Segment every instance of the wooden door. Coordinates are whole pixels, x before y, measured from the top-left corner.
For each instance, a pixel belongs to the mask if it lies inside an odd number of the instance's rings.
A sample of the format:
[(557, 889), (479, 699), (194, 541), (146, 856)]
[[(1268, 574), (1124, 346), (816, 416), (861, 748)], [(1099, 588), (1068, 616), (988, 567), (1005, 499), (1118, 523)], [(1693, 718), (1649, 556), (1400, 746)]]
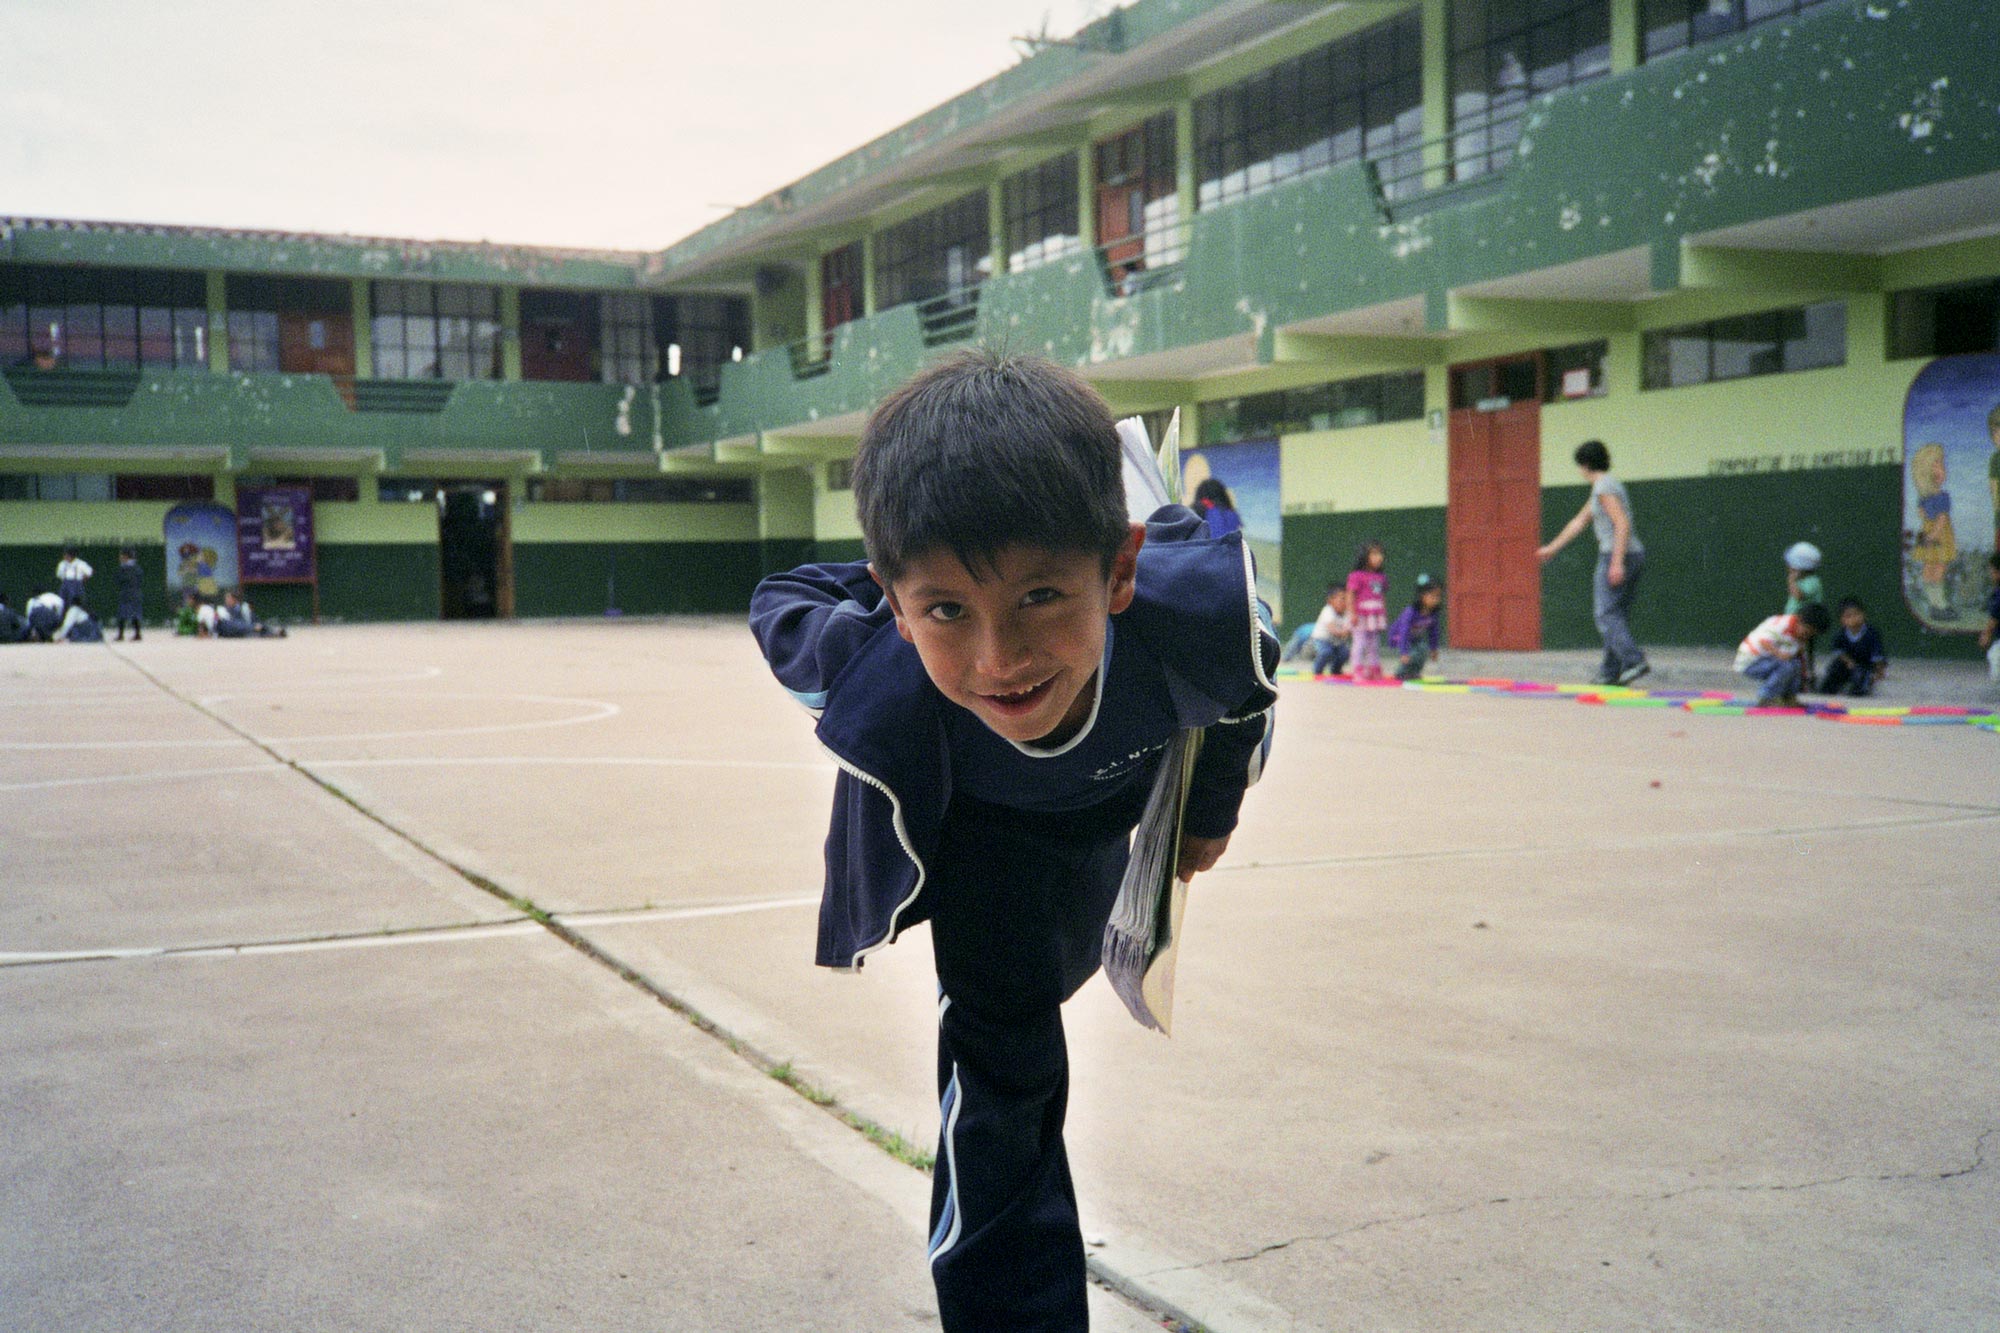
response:
[(1447, 526), (1447, 624), (1451, 646), (1472, 649), (1537, 650), (1541, 647), (1540, 620), (1540, 454), (1538, 395), (1501, 406), (1455, 406), (1450, 415)]
[(1100, 186), (1098, 192), (1097, 223), (1097, 241), (1104, 251), (1106, 265), (1118, 276), (1121, 269), (1143, 269), (1144, 250), (1144, 183)]
[(863, 313), (861, 246), (856, 242), (824, 254), (821, 263), (822, 293), (822, 329), (827, 339), (826, 346), (831, 348), (831, 334), (840, 326), (861, 317)]

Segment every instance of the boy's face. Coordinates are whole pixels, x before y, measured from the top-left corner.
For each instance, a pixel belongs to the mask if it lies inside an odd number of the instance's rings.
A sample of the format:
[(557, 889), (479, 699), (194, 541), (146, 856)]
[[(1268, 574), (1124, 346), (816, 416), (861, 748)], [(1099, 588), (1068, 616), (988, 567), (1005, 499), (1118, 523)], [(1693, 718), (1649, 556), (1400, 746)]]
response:
[(1852, 634), (1859, 634), (1866, 624), (1865, 613), (1858, 608), (1850, 607), (1842, 610), (1840, 614), (1841, 623), (1846, 631)]
[(949, 550), (933, 551), (910, 561), (902, 576), (884, 587), (901, 635), (915, 647), (931, 680), (948, 699), (971, 712), (992, 731), (1017, 743), (1063, 738), (1081, 724), (1093, 703), (1092, 683), (1103, 657), (1108, 617), (1126, 610), (1133, 600), (1137, 553), (1144, 540), (1144, 528), (1135, 524), (1106, 575), (1099, 555), (1026, 546), (1005, 547), (981, 581)]

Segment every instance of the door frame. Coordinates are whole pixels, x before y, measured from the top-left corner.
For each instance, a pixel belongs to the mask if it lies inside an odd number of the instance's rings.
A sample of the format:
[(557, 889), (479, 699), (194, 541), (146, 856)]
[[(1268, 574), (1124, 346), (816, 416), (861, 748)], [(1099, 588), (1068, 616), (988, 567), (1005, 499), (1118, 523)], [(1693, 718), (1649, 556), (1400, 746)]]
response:
[[(495, 619), (512, 619), (515, 614), (514, 568), (511, 531), (511, 482), (505, 478), (439, 478), (436, 483), (440, 492), (482, 490), (493, 490), (498, 520), (495, 531), (494, 593)], [(444, 620), (446, 564), (443, 547), (443, 506), (440, 502), (437, 506), (438, 536), (438, 620)]]
[[(1524, 406), (1534, 411), (1537, 452), (1541, 439), (1541, 412), (1547, 393), (1548, 360), (1544, 349), (1536, 349), (1448, 364), (1446, 396), (1447, 448), (1446, 471), (1446, 558), (1447, 626), (1454, 648), (1462, 646), (1456, 638), (1460, 620), (1454, 606), (1460, 596), (1461, 574), (1452, 555), (1457, 546), (1454, 530), (1464, 509), (1453, 504), (1454, 449), (1464, 441), (1460, 433), (1465, 414), (1498, 416)], [(1510, 400), (1504, 408), (1480, 408), (1475, 402), (1457, 406), (1460, 375), (1466, 372), (1519, 364), (1532, 365), (1534, 373), (1532, 397)], [(1510, 649), (1502, 651), (1538, 651), (1542, 645), (1542, 618), (1537, 605), (1532, 645), (1526, 649)], [(1539, 502), (1537, 506), (1535, 545), (1540, 545)], [(1539, 461), (1536, 470), (1536, 489), (1538, 502), (1541, 486)], [(1538, 561), (1532, 572), (1539, 591), (1540, 578)], [(1504, 627), (1496, 624), (1496, 636), (1505, 639)]]

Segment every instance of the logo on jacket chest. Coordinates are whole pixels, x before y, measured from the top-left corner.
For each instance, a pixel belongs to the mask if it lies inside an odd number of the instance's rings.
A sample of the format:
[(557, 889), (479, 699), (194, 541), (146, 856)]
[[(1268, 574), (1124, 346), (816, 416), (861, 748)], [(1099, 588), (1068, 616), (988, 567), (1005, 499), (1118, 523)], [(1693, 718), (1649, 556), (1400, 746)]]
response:
[(1167, 742), (1163, 741), (1135, 749), (1092, 770), (1088, 778), (1094, 782), (1108, 781), (1125, 775), (1142, 765), (1148, 757), (1161, 751), (1166, 747)]

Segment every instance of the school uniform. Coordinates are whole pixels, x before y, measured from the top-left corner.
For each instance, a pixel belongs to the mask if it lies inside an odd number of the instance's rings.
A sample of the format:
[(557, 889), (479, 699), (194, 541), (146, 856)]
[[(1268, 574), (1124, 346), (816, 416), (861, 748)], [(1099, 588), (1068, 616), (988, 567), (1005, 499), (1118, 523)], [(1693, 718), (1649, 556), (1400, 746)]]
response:
[(57, 567), (58, 593), (65, 606), (77, 604), (83, 600), (86, 582), (94, 573), (93, 568), (79, 557), (70, 557), (60, 561)]
[(1127, 846), (1166, 744), (1180, 728), (1208, 727), (1189, 797), (1186, 830), (1197, 837), (1227, 836), (1268, 749), (1279, 646), (1255, 598), (1253, 569), (1239, 533), (1212, 540), (1194, 513), (1175, 505), (1155, 513), (1140, 553), (1133, 606), (1111, 618), (1087, 722), (1063, 745), (1045, 750), (1003, 738), (936, 691), (864, 564), (808, 566), (764, 581), (752, 597), (751, 626), (779, 682), (818, 717), (817, 735), (838, 762), (816, 961), (825, 967), (856, 968), (913, 922), (929, 920), (941, 991), (938, 1072), (942, 1128), (933, 1194), (930, 1260), (945, 1328), (1084, 1329), (1084, 1256), (1062, 1136), (1069, 1073), (1059, 1006), (1097, 970), (1103, 933), (1127, 858)]
[(116, 571), (117, 583), (117, 605), (116, 614), (118, 634), (121, 641), (128, 623), (133, 630), (135, 641), (142, 637), (143, 597), (143, 572), (136, 561), (121, 562)]

